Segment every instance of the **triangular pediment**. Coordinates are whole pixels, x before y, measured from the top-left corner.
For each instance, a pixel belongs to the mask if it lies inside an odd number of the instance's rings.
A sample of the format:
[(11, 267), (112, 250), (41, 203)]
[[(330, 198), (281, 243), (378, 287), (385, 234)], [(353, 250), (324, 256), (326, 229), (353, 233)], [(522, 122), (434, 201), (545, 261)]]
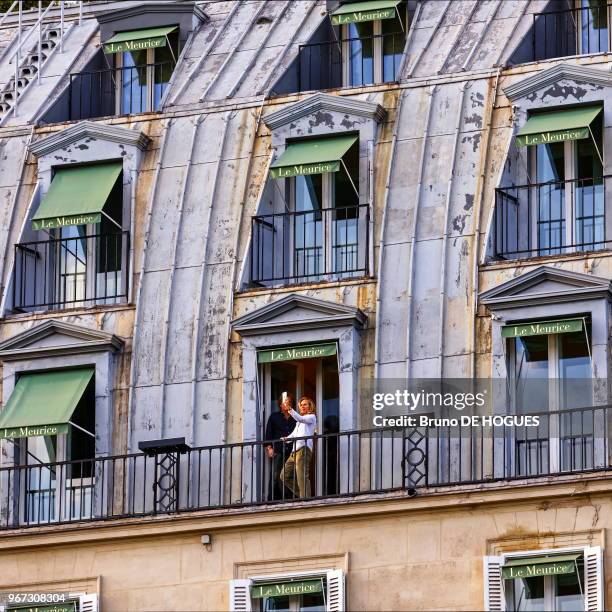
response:
[(546, 266), (542, 266), (480, 294), (480, 302), (492, 310), (535, 304), (574, 301), (586, 299), (612, 299), (612, 282), (608, 279)]
[(25, 359), (92, 352), (109, 351), (115, 352), (121, 349), (124, 343), (121, 339), (110, 333), (51, 319), (22, 332), (0, 344), (0, 359), (9, 360)]
[(241, 335), (257, 335), (280, 332), (333, 327), (347, 326), (364, 327), (367, 317), (360, 309), (301, 295), (292, 294), (284, 298), (241, 316), (233, 321), (232, 328)]
[(353, 98), (322, 93), (318, 92), (278, 111), (271, 113), (264, 117), (264, 121), (269, 128), (274, 130), (307, 116), (322, 112), (335, 112), (345, 115), (370, 118), (380, 123), (386, 115), (386, 111), (381, 105)]
[(576, 83), (580, 83), (603, 87), (608, 87), (612, 85), (612, 75), (609, 71), (605, 71), (591, 67), (567, 64), (559, 64), (550, 68), (537, 73), (503, 88), (505, 95), (512, 101), (514, 101), (535, 94), (541, 90), (552, 86), (562, 81), (570, 80)]
[(134, 146), (143, 151), (147, 146), (150, 138), (138, 129), (130, 129), (118, 126), (108, 125), (86, 121), (82, 121), (63, 130), (40, 140), (30, 145), (30, 151), (39, 157), (46, 155), (80, 141), (104, 141), (123, 144), (129, 146)]

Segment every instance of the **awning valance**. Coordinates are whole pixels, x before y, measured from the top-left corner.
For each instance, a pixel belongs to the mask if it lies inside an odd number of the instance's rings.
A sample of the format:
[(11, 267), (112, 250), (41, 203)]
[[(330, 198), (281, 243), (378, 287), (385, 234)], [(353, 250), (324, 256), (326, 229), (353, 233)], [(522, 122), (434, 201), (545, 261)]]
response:
[(501, 332), (503, 338), (521, 337), (528, 336), (543, 335), (564, 333), (579, 332), (583, 330), (584, 319), (580, 318), (573, 319), (517, 323), (503, 326)]
[(62, 434), (67, 432), (70, 420), (77, 405), (94, 374), (94, 367), (54, 371), (21, 375), (6, 405), (0, 412), (0, 439)]
[(517, 558), (507, 561), (502, 567), (502, 575), (503, 579), (514, 579), (565, 574), (570, 574), (576, 571), (576, 564), (581, 555), (579, 552), (574, 554), (566, 555)]
[(304, 140), (289, 143), (280, 157), (271, 164), (271, 175), (273, 179), (290, 177), (300, 175), (318, 174), (330, 172), (337, 172), (340, 168), (340, 161), (343, 156), (359, 138), (355, 135), (333, 137)]
[(134, 51), (165, 46), (167, 41), (167, 35), (176, 30), (178, 26), (168, 26), (120, 32), (116, 34), (104, 43), (104, 52), (108, 54), (126, 51)]
[(392, 18), (396, 16), (396, 7), (403, 0), (369, 0), (367, 1), (350, 3), (341, 5), (333, 12), (331, 17), (333, 25), (340, 25), (348, 23), (371, 21)]
[(32, 225), (34, 230), (51, 229), (67, 226), (97, 223), (101, 221), (102, 210), (122, 170), (122, 162), (115, 162), (88, 166), (80, 166), (73, 168), (61, 168), (57, 170), (48, 191), (33, 218)]
[(271, 597), (283, 597), (300, 595), (323, 592), (323, 579), (318, 578), (316, 579), (310, 579), (289, 581), (263, 584), (254, 584), (251, 588), (251, 597), (254, 599), (259, 599)]
[(558, 142), (581, 139), (589, 137), (589, 126), (603, 109), (600, 105), (583, 107), (539, 113), (531, 116), (526, 123), (519, 131), (516, 137), (517, 146), (525, 146)]
[(332, 356), (337, 353), (337, 347), (336, 343), (326, 343), (328, 344), (304, 345), (261, 351), (258, 352), (258, 363), (270, 363), (284, 361)]

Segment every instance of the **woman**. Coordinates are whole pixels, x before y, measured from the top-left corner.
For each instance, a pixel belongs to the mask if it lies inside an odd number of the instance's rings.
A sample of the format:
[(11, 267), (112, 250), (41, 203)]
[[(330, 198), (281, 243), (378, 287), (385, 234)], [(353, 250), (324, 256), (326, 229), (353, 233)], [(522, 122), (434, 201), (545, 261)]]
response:
[[(280, 475), (280, 479), (286, 487), (300, 497), (310, 497), (311, 493), (310, 482), (310, 468), (312, 457), (313, 441), (312, 437), (315, 433), (316, 427), (316, 407), (314, 401), (308, 397), (302, 397), (298, 405), (300, 413), (290, 408), (289, 414), (297, 423), (296, 427), (289, 435), (281, 439), (286, 440), (298, 438), (294, 443), (293, 450), (286, 462)], [(298, 439), (307, 437), (309, 439)]]

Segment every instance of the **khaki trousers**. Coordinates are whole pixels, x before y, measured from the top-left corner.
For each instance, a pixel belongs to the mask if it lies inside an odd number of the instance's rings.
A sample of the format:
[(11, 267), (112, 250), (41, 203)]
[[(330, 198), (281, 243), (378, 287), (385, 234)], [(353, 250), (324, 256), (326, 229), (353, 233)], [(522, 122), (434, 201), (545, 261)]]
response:
[(280, 475), (280, 479), (286, 487), (299, 497), (311, 497), (310, 472), (310, 467), (312, 455), (312, 451), (306, 445), (298, 450), (291, 453), (284, 466)]

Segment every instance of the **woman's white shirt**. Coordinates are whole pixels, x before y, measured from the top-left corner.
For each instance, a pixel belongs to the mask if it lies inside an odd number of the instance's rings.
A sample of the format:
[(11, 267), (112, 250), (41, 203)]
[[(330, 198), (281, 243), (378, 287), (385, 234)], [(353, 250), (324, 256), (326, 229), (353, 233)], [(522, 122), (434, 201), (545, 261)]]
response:
[[(316, 415), (314, 414), (301, 415), (291, 408), (288, 412), (297, 423), (296, 427), (294, 429), (287, 437), (287, 439), (305, 437), (314, 435), (316, 430)], [(312, 438), (307, 440), (296, 440), (294, 443), (294, 452), (307, 445), (312, 450), (313, 446), (313, 442)]]

